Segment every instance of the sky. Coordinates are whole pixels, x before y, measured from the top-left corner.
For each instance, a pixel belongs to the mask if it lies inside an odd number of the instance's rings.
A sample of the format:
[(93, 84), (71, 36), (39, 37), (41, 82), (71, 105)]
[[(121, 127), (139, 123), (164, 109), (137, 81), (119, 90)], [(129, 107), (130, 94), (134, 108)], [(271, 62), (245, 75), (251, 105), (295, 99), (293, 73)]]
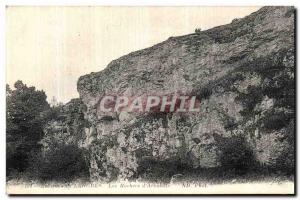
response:
[(6, 82), (12, 87), (17, 80), (21, 80), (29, 86), (35, 86), (38, 90), (45, 90), (48, 102), (54, 97), (60, 102), (66, 103), (73, 98), (79, 97), (77, 90), (77, 81), (79, 77), (86, 74), (103, 70), (109, 62), (131, 52), (152, 46), (167, 39), (172, 36), (178, 36), (193, 33), (197, 27), (205, 30), (217, 26), (230, 23), (235, 18), (240, 18), (258, 10), (261, 7), (95, 7), (55, 7), (19, 6), (6, 8)]

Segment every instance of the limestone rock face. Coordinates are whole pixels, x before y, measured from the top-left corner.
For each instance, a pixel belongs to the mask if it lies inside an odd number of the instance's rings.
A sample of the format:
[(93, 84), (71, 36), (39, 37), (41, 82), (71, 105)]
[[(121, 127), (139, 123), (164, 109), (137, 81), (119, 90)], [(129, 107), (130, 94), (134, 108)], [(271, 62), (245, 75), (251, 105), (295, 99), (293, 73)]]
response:
[[(152, 173), (159, 163), (164, 166), (169, 166), (166, 173), (171, 173), (172, 166), (187, 166), (195, 169), (217, 167), (222, 165), (224, 152), (220, 146), (220, 138), (230, 138), (236, 136), (243, 136), (257, 161), (263, 164), (276, 164), (285, 153), (281, 145), (287, 145), (290, 140), (286, 135), (293, 136), (294, 110), (294, 7), (265, 7), (242, 19), (235, 20), (230, 24), (184, 36), (172, 37), (165, 41), (149, 48), (131, 53), (113, 61), (102, 71), (85, 75), (79, 78), (77, 88), (81, 99), (86, 107), (85, 118), (91, 124), (85, 130), (87, 136), (83, 146), (90, 151), (90, 165), (91, 179), (108, 181), (116, 179), (142, 178)], [(115, 94), (131, 96), (141, 96), (149, 94), (179, 94), (195, 95), (201, 99), (200, 112), (194, 113), (162, 113), (142, 114), (122, 112), (115, 112), (105, 113), (99, 110), (99, 103), (104, 96), (110, 94)], [(275, 139), (279, 135), (285, 141), (281, 144), (266, 142), (269, 138)], [(181, 173), (176, 171), (172, 174), (164, 174), (169, 177)]]
[(73, 144), (83, 148), (87, 147), (90, 144), (85, 144), (91, 139), (90, 130), (87, 122), (84, 118), (84, 114), (85, 106), (80, 99), (73, 99), (65, 105), (62, 105), (52, 108), (52, 113), (48, 113), (50, 119), (44, 126), (44, 132), (45, 136), (40, 142), (42, 145), (44, 151), (50, 150), (51, 152), (51, 147), (60, 144), (64, 144), (66, 145)]

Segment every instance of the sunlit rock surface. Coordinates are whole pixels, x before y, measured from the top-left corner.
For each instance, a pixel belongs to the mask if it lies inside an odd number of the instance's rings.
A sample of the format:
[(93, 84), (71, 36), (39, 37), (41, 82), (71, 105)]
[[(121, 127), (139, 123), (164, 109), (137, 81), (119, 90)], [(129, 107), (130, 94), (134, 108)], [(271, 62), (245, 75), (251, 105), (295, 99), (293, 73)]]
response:
[[(236, 19), (232, 23), (185, 36), (173, 37), (152, 47), (131, 53), (113, 61), (102, 71), (85, 75), (79, 78), (77, 87), (80, 97), (86, 108), (84, 114), (89, 126), (84, 129), (86, 137), (82, 142), (82, 146), (90, 151), (90, 170), (91, 180), (96, 180), (108, 181), (118, 179), (138, 179), (151, 175), (158, 165), (163, 166), (161, 171), (172, 171), (167, 166), (176, 166), (178, 170), (183, 165), (194, 169), (218, 167), (222, 165), (222, 147), (218, 141), (241, 135), (246, 138), (247, 145), (254, 153), (255, 159), (262, 165), (275, 165), (287, 164), (285, 160), (287, 146), (293, 146), (292, 139), (294, 132), (294, 19), (294, 7), (265, 7), (242, 19)], [(142, 96), (148, 94), (178, 94), (197, 95), (201, 102), (199, 113), (159, 113), (154, 114), (126, 113), (106, 113), (99, 111), (99, 102), (105, 95), (114, 94), (133, 96)], [(171, 177), (180, 173), (175, 170), (173, 174), (167, 174)]]

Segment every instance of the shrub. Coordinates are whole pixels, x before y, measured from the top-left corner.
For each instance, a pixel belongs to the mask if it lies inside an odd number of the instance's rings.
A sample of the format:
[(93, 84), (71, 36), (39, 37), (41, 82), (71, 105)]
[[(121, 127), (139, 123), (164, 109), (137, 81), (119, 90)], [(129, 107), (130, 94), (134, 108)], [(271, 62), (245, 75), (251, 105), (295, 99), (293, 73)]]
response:
[(84, 151), (75, 145), (69, 144), (71, 145), (59, 144), (57, 146), (53, 147), (49, 150), (34, 157), (33, 164), (30, 170), (33, 177), (41, 181), (50, 181), (69, 182), (77, 178), (86, 178), (89, 176), (89, 172), (88, 163)]
[(243, 174), (245, 173), (255, 165), (255, 161), (253, 153), (250, 148), (247, 144), (245, 138), (242, 136), (234, 136), (227, 138), (221, 136), (214, 133), (214, 137), (217, 143), (217, 145), (221, 153), (220, 152), (220, 157), (221, 167), (226, 170), (234, 170), (235, 173), (239, 174)]
[(294, 127), (294, 121), (292, 120), (287, 127), (280, 130), (281, 131), (276, 131), (266, 134), (262, 135), (261, 138), (256, 141), (255, 149), (254, 150), (256, 159), (262, 164), (268, 167), (277, 171), (279, 170), (282, 172), (289, 174), (293, 174), (294, 172), (295, 161), (294, 136), (295, 132)]
[(255, 154), (256, 159), (263, 165), (268, 167), (275, 168), (274, 169), (278, 167), (278, 164), (282, 163), (284, 163), (280, 161), (284, 151), (288, 149), (289, 144), (287, 142), (284, 138), (283, 134), (279, 132), (273, 132), (271, 133), (262, 135), (261, 138), (256, 141)]
[(213, 91), (213, 85), (210, 83), (206, 84), (208, 85), (202, 86), (198, 86), (200, 85), (195, 86), (195, 87), (192, 92), (191, 94), (194, 95), (196, 95), (198, 99), (204, 100), (206, 99), (210, 99), (208, 98), (212, 95)]
[(200, 34), (201, 32), (201, 28), (196, 28), (195, 31), (196, 34)]

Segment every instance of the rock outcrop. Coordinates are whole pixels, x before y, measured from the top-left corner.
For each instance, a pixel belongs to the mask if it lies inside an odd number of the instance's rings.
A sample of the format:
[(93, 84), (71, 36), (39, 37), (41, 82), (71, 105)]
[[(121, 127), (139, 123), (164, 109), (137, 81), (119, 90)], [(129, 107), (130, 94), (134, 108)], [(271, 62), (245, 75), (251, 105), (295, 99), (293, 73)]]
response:
[(88, 140), (89, 135), (86, 134), (89, 126), (88, 122), (84, 118), (85, 106), (80, 99), (73, 99), (65, 105), (61, 105), (54, 107), (44, 114), (48, 117), (48, 122), (44, 126), (44, 135), (43, 139), (39, 142), (43, 145), (42, 146), (43, 151), (52, 150), (51, 146), (56, 146), (60, 144), (64, 145), (68, 145), (73, 144), (81, 148), (85, 148), (88, 144), (85, 144)]
[[(92, 180), (99, 180), (108, 181), (116, 179), (146, 178), (155, 172), (157, 166), (165, 166), (160, 176), (171, 177), (182, 172), (177, 170), (183, 165), (194, 169), (223, 166), (225, 153), (224, 146), (236, 144), (223, 142), (234, 137), (244, 137), (246, 146), (252, 151), (255, 161), (263, 165), (276, 166), (293, 165), (293, 158), (291, 154), (293, 146), (295, 104), (294, 77), (294, 55), (295, 51), (294, 40), (294, 7), (265, 7), (244, 18), (234, 20), (231, 24), (225, 25), (188, 35), (176, 37), (171, 37), (167, 40), (152, 47), (131, 53), (113, 61), (102, 71), (85, 75), (79, 78), (77, 87), (82, 101), (86, 105), (85, 118), (89, 123), (89, 127), (85, 127), (86, 138), (83, 146), (90, 151), (90, 174)], [(99, 111), (99, 102), (106, 94), (117, 94), (131, 96), (141, 96), (149, 94), (179, 94), (196, 95), (201, 101), (200, 112), (191, 114), (187, 113), (153, 113), (143, 114), (139, 113), (115, 112), (106, 113)]]

